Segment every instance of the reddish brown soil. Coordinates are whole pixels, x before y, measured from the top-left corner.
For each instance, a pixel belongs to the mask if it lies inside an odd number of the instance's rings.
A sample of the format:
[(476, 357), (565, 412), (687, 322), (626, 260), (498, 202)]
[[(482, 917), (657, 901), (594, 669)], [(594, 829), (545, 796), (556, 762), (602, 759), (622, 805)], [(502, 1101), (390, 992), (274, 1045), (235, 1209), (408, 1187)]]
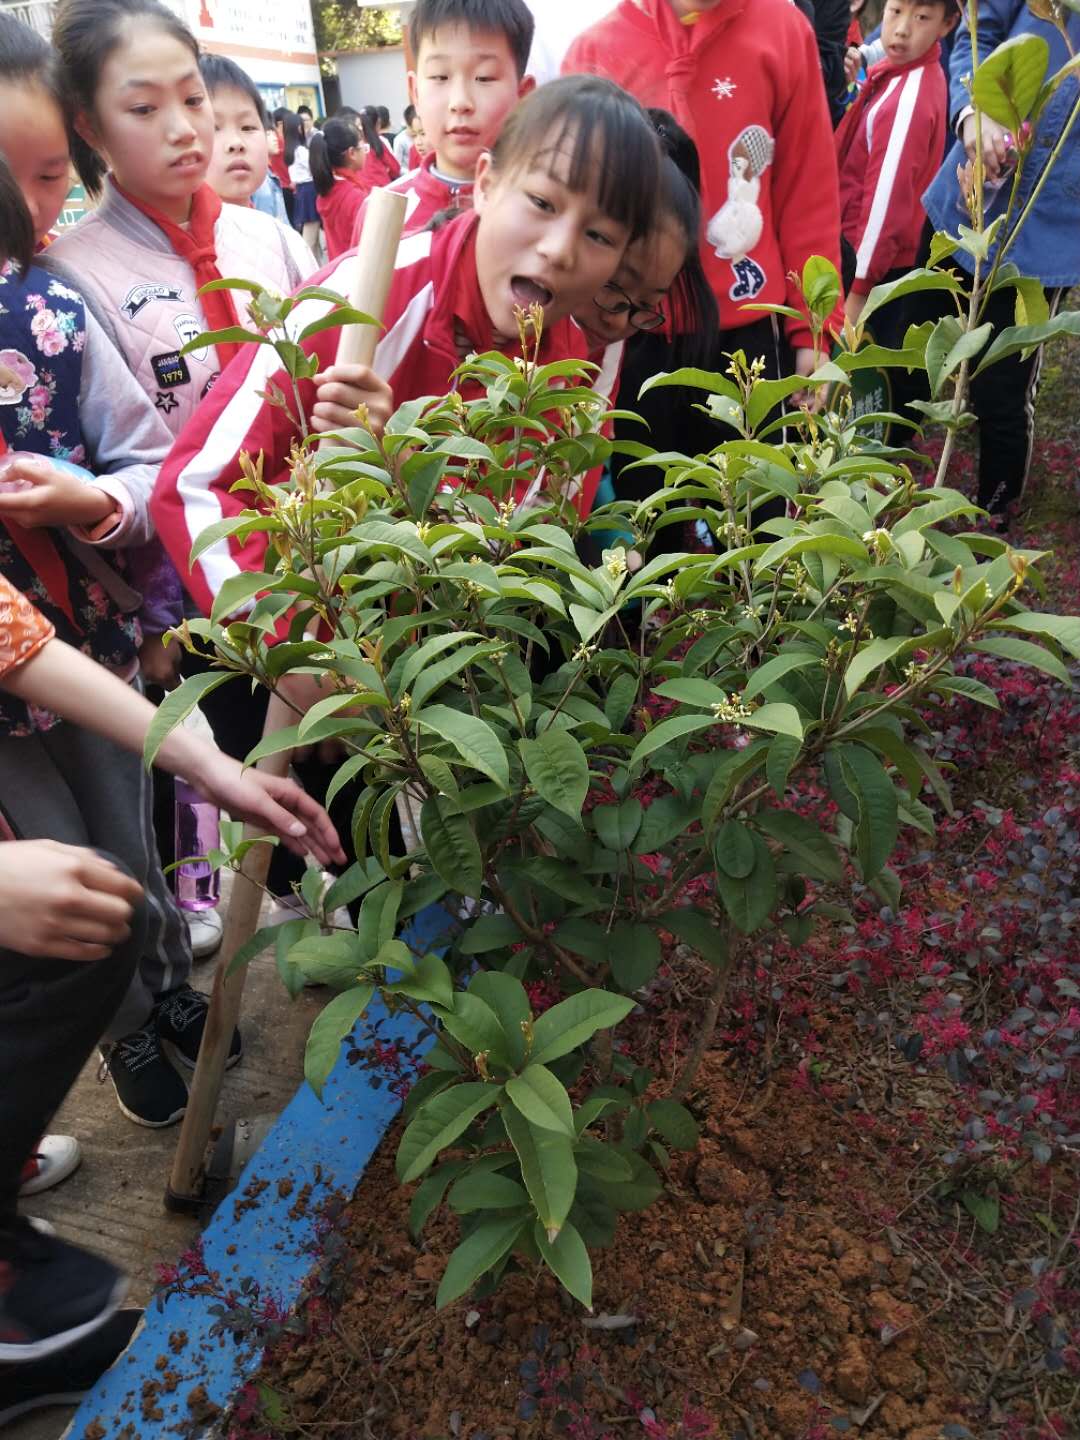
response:
[[(596, 1256), (595, 1314), (639, 1316), (631, 1330), (585, 1328), (586, 1315), (546, 1273), (518, 1272), (489, 1300), (434, 1313), (434, 1292), (457, 1231), (455, 1220), (433, 1221), (419, 1249), (407, 1237), (409, 1194), (394, 1179), (392, 1134), (366, 1174), (344, 1220), (356, 1257), (354, 1289), (338, 1315), (336, 1334), (303, 1341), (261, 1376), (285, 1401), (283, 1433), (340, 1435), (344, 1416), (357, 1416), (351, 1435), (433, 1440), (454, 1435), (512, 1440), (566, 1433), (584, 1440), (645, 1433), (637, 1417), (644, 1406), (677, 1421), (687, 1403), (709, 1413), (720, 1437), (742, 1431), (756, 1440), (799, 1440), (839, 1434), (828, 1418), (871, 1415), (853, 1432), (866, 1440), (938, 1440), (944, 1425), (963, 1421), (963, 1402), (945, 1362), (961, 1337), (937, 1312), (941, 1299), (898, 1234), (864, 1218), (898, 1201), (888, 1165), (821, 1096), (791, 1088), (781, 1080), (756, 1117), (737, 1077), (712, 1056), (701, 1075), (703, 1138), (699, 1151), (677, 1160), (666, 1195), (647, 1213), (623, 1217), (615, 1246)], [(519, 1367), (532, 1356), (555, 1384), (576, 1375), (581, 1403), (545, 1402), (529, 1421), (518, 1416), (525, 1387)], [(547, 1326), (545, 1354), (536, 1357), (536, 1326)]]

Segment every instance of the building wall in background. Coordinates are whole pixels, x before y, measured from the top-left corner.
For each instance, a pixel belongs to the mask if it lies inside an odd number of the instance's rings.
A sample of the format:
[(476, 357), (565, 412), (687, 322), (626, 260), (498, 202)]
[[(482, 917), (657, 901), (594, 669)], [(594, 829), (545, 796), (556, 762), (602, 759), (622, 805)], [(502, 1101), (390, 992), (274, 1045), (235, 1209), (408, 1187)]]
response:
[(402, 113), (408, 102), (405, 53), (402, 47), (396, 46), (360, 52), (337, 52), (334, 56), (338, 69), (341, 103), (359, 110), (368, 105), (384, 105), (389, 109), (392, 123), (396, 129), (403, 123)]

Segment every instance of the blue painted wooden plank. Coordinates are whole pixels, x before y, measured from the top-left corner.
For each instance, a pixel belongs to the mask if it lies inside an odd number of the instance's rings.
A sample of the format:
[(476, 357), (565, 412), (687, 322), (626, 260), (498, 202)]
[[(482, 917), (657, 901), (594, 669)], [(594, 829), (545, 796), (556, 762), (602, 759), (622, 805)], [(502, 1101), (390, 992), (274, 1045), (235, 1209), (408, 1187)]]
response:
[[(346, 1064), (342, 1054), (324, 1089), (324, 1103), (303, 1083), (203, 1232), (203, 1254), (206, 1265), (229, 1288), (250, 1276), (286, 1310), (294, 1304), (303, 1281), (312, 1268), (322, 1203), (336, 1190), (350, 1194), (401, 1104), (386, 1085), (373, 1089), (367, 1069)], [(200, 1399), (222, 1407), (232, 1399), (245, 1375), (257, 1367), (260, 1353), (248, 1354), (227, 1338), (211, 1337), (213, 1300), (173, 1296), (160, 1311), (152, 1305), (144, 1327), (123, 1359), (82, 1402), (66, 1434), (77, 1440), (96, 1422), (109, 1440), (175, 1440), (178, 1424), (192, 1434), (192, 1392), (201, 1387)], [(443, 949), (452, 920), (441, 906), (432, 906), (412, 919), (401, 937), (417, 952)], [(383, 1042), (413, 1044), (421, 1031), (416, 1021), (407, 1015), (390, 1016), (377, 998), (367, 1013)], [(165, 1370), (180, 1378), (173, 1390), (162, 1388)], [(155, 1391), (144, 1404), (145, 1382), (152, 1382)], [(305, 1186), (312, 1186), (309, 1198), (298, 1204)]]

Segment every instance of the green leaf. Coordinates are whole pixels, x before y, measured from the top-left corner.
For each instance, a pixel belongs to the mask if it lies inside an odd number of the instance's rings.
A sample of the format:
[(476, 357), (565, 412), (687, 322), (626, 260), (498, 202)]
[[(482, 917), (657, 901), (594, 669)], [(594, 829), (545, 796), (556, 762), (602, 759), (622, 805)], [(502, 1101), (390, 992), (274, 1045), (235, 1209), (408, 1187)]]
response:
[(637, 695), (638, 683), (635, 677), (624, 672), (616, 677), (610, 686), (604, 705), (604, 712), (612, 732), (621, 732)]
[(852, 744), (839, 747), (843, 776), (857, 802), (859, 815), (856, 831), (856, 849), (864, 880), (870, 882), (887, 862), (896, 842), (898, 831), (898, 801), (895, 788), (877, 757), (862, 746)]
[(187, 678), (178, 687), (167, 694), (155, 713), (148, 727), (143, 747), (143, 759), (148, 770), (153, 764), (160, 748), (170, 733), (187, 718), (204, 698), (229, 680), (236, 678), (234, 672), (208, 671)]
[(469, 819), (456, 811), (453, 800), (437, 794), (425, 800), (421, 810), (421, 831), (428, 857), (434, 869), (451, 890), (476, 898), (480, 896), (483, 880), (483, 863), (479, 845)]
[(663, 912), (657, 917), (655, 922), (660, 928), (668, 930), (680, 940), (691, 947), (708, 963), (717, 969), (725, 968), (729, 960), (725, 934), (711, 917), (693, 908), (683, 907)]
[(675, 716), (662, 721), (646, 733), (637, 744), (630, 757), (629, 764), (631, 768), (636, 768), (645, 758), (666, 745), (683, 736), (703, 730), (717, 724), (715, 717), (711, 715), (701, 716), (689, 715)]
[(640, 826), (631, 847), (634, 854), (648, 855), (656, 853), (673, 840), (682, 835), (696, 817), (695, 809), (678, 795), (672, 794), (658, 797), (644, 811)]
[(906, 650), (916, 648), (921, 641), (921, 637), (892, 637), (873, 638), (850, 659), (844, 674), (845, 691), (850, 700), (866, 679), (883, 665)]
[(443, 1027), (473, 1055), (487, 1054), (504, 1064), (508, 1063), (504, 1045), (503, 1031), (496, 1015), (480, 996), (469, 991), (458, 991), (454, 994), (452, 1007), (438, 1008), (436, 1013)]
[(463, 646), (440, 662), (429, 666), (417, 677), (412, 690), (413, 709), (418, 710), (451, 679), (461, 671), (503, 648), (501, 642), (490, 641), (482, 643)]
[(374, 994), (374, 986), (364, 983), (346, 991), (332, 999), (315, 1020), (307, 1040), (304, 1065), (306, 1080), (321, 1100), (325, 1083), (338, 1059), (344, 1038), (351, 1032), (360, 1016), (365, 1012)]
[(1039, 670), (1051, 676), (1071, 688), (1072, 681), (1068, 671), (1061, 661), (1044, 647), (1012, 637), (1002, 636), (989, 636), (972, 643), (971, 648), (979, 652), (1014, 661)]
[(754, 817), (758, 826), (774, 839), (778, 840), (795, 858), (803, 869), (817, 878), (834, 883), (843, 881), (843, 865), (835, 847), (826, 834), (819, 826), (790, 811), (763, 809)]
[(768, 847), (761, 835), (750, 831), (755, 853), (754, 866), (747, 877), (739, 879), (733, 878), (720, 869), (716, 870), (716, 885), (732, 923), (744, 934), (749, 934), (762, 926), (771, 916), (778, 900), (774, 863)]
[(654, 1203), (662, 1192), (662, 1185), (655, 1171), (639, 1154), (622, 1150), (634, 1173), (630, 1180), (613, 1183), (590, 1178), (589, 1185), (600, 1193), (614, 1209), (620, 1212), (632, 1212), (644, 1210)]
[(619, 921), (611, 932), (611, 970), (616, 983), (627, 992), (637, 991), (650, 982), (656, 974), (661, 958), (659, 938), (650, 925)]
[(676, 1150), (690, 1151), (696, 1148), (699, 1137), (699, 1128), (691, 1112), (683, 1105), (669, 1098), (662, 1098), (651, 1102), (646, 1109), (650, 1125)]
[(471, 1290), (480, 1277), (499, 1263), (512, 1248), (529, 1221), (517, 1216), (495, 1218), (481, 1223), (453, 1252), (445, 1270), (436, 1296), (436, 1309), (440, 1310)]
[(466, 1214), (481, 1210), (503, 1210), (518, 1209), (528, 1205), (529, 1197), (523, 1186), (510, 1178), (497, 1173), (481, 1171), (465, 1174), (453, 1187), (448, 1197), (448, 1205), (458, 1214)]
[(865, 323), (874, 312), (882, 306), (909, 294), (943, 290), (955, 293), (961, 290), (961, 282), (957, 276), (945, 270), (921, 268), (910, 271), (897, 280), (883, 283), (875, 287), (870, 291), (860, 316), (860, 322)]
[(716, 823), (718, 817), (739, 783), (762, 764), (769, 743), (759, 737), (743, 748), (722, 752), (714, 770), (702, 803), (702, 823), (705, 830), (711, 830)]
[(435, 1096), (424, 1105), (402, 1135), (395, 1162), (398, 1179), (404, 1184), (417, 1180), (432, 1163), (440, 1152), (453, 1144), (482, 1112), (495, 1104), (500, 1093), (499, 1087), (479, 1082), (465, 1082)]
[(997, 1193), (984, 1193), (965, 1188), (960, 1197), (964, 1207), (984, 1232), (993, 1235), (997, 1233), (1000, 1221), (1000, 1203)]
[(574, 1142), (559, 1132), (534, 1127), (514, 1106), (506, 1105), (501, 1110), (504, 1125), (519, 1160), (523, 1179), (539, 1219), (550, 1239), (559, 1233), (572, 1207), (577, 1186), (577, 1167), (574, 1155)]
[(1048, 636), (1056, 641), (1074, 658), (1080, 659), (1080, 617), (1056, 615), (1039, 612), (1021, 612), (992, 622), (993, 628), (1006, 628)]
[(453, 746), (466, 764), (486, 775), (504, 790), (509, 789), (509, 765), (504, 749), (491, 727), (485, 721), (442, 705), (434, 705), (420, 711), (412, 717), (419, 727), (433, 732)]
[(769, 703), (752, 712), (742, 723), (749, 728), (787, 735), (801, 741), (804, 733), (802, 720), (797, 709), (789, 703)]
[(368, 958), (373, 958), (384, 945), (394, 937), (403, 888), (403, 880), (394, 880), (377, 885), (366, 894), (362, 904), (357, 928), (359, 937), (367, 952)]
[(709, 709), (727, 700), (727, 694), (721, 687), (711, 682), (694, 677), (672, 679), (657, 685), (654, 693), (664, 698)]
[(437, 1167), (423, 1180), (412, 1198), (409, 1213), (409, 1231), (414, 1241), (418, 1241), (428, 1220), (441, 1203), (450, 1183), (467, 1168), (470, 1162), (465, 1158), (448, 1161)]
[(493, 950), (505, 948), (512, 944), (521, 942), (523, 937), (516, 923), (503, 913), (480, 914), (471, 920), (458, 945), (458, 949), (462, 954), (471, 956), (485, 954)]
[(1015, 134), (1034, 106), (1048, 69), (1050, 53), (1047, 41), (1040, 35), (1028, 33), (1011, 36), (981, 61), (974, 72), (971, 91), (973, 104), (991, 118)]
[(600, 989), (593, 988), (578, 993), (550, 1008), (536, 1020), (533, 1032), (532, 1063), (549, 1064), (552, 1060), (569, 1053), (587, 1041), (599, 1030), (614, 1027), (635, 1008), (634, 1000)]
[(569, 1293), (591, 1312), (593, 1283), (592, 1268), (587, 1248), (579, 1232), (571, 1223), (566, 1223), (553, 1242), (549, 1239), (542, 1225), (537, 1224), (534, 1229), (534, 1237), (543, 1259)]
[(720, 826), (714, 840), (714, 859), (722, 871), (733, 879), (744, 879), (750, 875), (756, 862), (756, 854), (752, 833), (742, 822), (732, 819)]
[(936, 323), (927, 343), (925, 360), (932, 396), (938, 396), (944, 383), (959, 367), (964, 360), (969, 360), (981, 351), (992, 335), (993, 327), (989, 322), (971, 331), (967, 331), (955, 315), (947, 315)]
[(643, 808), (640, 801), (633, 795), (618, 803), (597, 805), (592, 812), (592, 820), (600, 841), (607, 849), (620, 853), (629, 850), (635, 839), (642, 824)]
[(519, 979), (499, 971), (480, 971), (469, 981), (469, 991), (487, 1004), (497, 1017), (504, 1037), (506, 1052), (513, 1068), (518, 1069), (525, 1059), (524, 1027), (530, 1022), (531, 1012), (528, 997)]
[(518, 746), (527, 777), (536, 791), (546, 802), (576, 821), (580, 819), (589, 784), (589, 771), (587, 758), (579, 742), (566, 730), (549, 728), (533, 739), (522, 739)]
[(360, 971), (366, 957), (362, 945), (355, 934), (341, 934), (325, 935), (317, 933), (309, 937), (300, 939), (288, 949), (287, 958), (289, 964), (296, 967), (307, 981), (344, 988), (361, 980)]
[(576, 1135), (569, 1095), (563, 1085), (545, 1065), (532, 1063), (519, 1075), (511, 1078), (505, 1085), (506, 1094), (521, 1113), (532, 1125), (541, 1129), (559, 1132), (573, 1139)]
[(751, 672), (748, 682), (741, 697), (744, 703), (754, 698), (790, 671), (823, 664), (822, 657), (814, 653), (802, 651), (785, 650)]
[[(418, 1000), (441, 1006), (448, 1006), (452, 1003), (454, 992), (452, 979), (448, 968), (443, 960), (435, 953), (426, 953), (413, 962), (412, 968), (402, 979), (384, 984), (384, 990), (391, 994), (402, 994)], [(389, 963), (387, 952), (393, 946), (399, 946), (402, 942), (392, 942), (380, 952), (379, 959), (382, 963)]]
[(800, 742), (793, 737), (778, 733), (769, 746), (766, 756), (766, 778), (778, 799), (784, 798), (790, 773), (801, 753), (802, 747)]

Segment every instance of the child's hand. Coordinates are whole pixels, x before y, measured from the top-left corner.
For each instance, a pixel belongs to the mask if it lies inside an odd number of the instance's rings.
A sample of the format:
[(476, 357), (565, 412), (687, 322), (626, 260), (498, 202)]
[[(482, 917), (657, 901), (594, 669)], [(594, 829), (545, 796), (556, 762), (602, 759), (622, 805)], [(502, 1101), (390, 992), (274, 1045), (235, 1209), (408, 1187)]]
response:
[(355, 413), (360, 404), (368, 408), (368, 427), (379, 436), (395, 407), (392, 389), (370, 367), (361, 365), (334, 365), (314, 376), (317, 400), (311, 415), (312, 429), (319, 434), (353, 428), (359, 423)]
[[(1007, 130), (984, 114), (981, 116), (982, 126), (982, 147), (984, 169), (987, 179), (996, 180), (1009, 162), (1012, 139)], [(975, 161), (977, 148), (976, 144), (975, 115), (971, 114), (964, 119), (961, 130), (961, 139), (970, 161)]]
[(852, 325), (857, 325), (866, 302), (867, 296), (863, 294), (852, 294), (847, 295), (845, 302), (845, 315)]
[(114, 500), (98, 487), (84, 483), (75, 475), (52, 465), (46, 457), (17, 458), (5, 467), (0, 478), (0, 518), (14, 521), (26, 529), (53, 526), (95, 526), (117, 508)]
[(845, 77), (849, 85), (855, 82), (863, 63), (862, 53), (859, 47), (853, 45), (848, 48), (845, 55), (844, 64)]
[(169, 691), (175, 689), (180, 682), (180, 645), (174, 641), (166, 647), (160, 635), (147, 635), (140, 646), (139, 653), (140, 670), (145, 685)]
[(75, 961), (100, 961), (129, 936), (133, 909), (143, 894), (138, 882), (90, 849), (46, 840), (12, 841), (0, 846), (0, 946), (20, 954)]
[[(791, 398), (794, 404), (805, 407), (813, 414), (821, 410), (825, 402), (826, 386), (818, 385), (795, 393)], [(795, 350), (795, 371), (798, 376), (808, 377), (813, 373), (820, 359), (812, 347), (802, 347)]]
[(190, 781), (206, 799), (226, 810), (232, 816), (277, 835), (288, 849), (299, 855), (311, 853), (319, 864), (344, 863), (346, 859), (336, 831), (325, 809), (292, 780), (247, 769), (209, 744), (202, 748), (196, 771), (189, 774)]

